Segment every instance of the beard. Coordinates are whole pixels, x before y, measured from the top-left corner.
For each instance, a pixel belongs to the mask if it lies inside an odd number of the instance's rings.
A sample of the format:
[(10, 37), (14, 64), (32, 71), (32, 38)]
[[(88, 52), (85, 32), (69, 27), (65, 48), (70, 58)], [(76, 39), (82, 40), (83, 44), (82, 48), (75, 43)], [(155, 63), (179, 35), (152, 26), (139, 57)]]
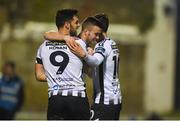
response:
[(70, 23), (70, 36), (77, 36), (77, 30), (78, 28), (73, 27)]
[(77, 36), (77, 31), (70, 31), (70, 36)]

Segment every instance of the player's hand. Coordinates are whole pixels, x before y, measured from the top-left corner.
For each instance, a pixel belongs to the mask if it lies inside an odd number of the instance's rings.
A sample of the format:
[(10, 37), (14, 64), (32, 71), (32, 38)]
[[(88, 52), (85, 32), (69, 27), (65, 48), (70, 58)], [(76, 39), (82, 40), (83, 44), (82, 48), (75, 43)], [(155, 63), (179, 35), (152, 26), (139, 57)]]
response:
[(87, 51), (89, 55), (93, 55), (94, 53), (94, 52), (93, 48), (89, 47), (88, 46)]
[(67, 36), (63, 36), (65, 37), (63, 38), (70, 49), (72, 49), (76, 47), (76, 44), (75, 39), (77, 38), (73, 37), (72, 37), (68, 35), (65, 35)]
[(75, 42), (75, 45), (71, 48), (70, 48), (73, 53), (82, 58), (83, 58), (87, 55), (86, 54), (83, 49), (79, 44)]

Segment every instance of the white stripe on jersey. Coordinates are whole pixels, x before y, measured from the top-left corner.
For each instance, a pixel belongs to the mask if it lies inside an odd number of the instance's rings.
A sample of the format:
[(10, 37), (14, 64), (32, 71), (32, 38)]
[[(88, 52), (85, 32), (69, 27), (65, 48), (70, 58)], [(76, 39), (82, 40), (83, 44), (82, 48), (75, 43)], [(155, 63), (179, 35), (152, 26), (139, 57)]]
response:
[(68, 90), (63, 90), (62, 95), (63, 96), (67, 96), (68, 94)]
[(84, 91), (81, 92), (82, 97), (86, 97), (86, 95)]
[(95, 103), (98, 103), (96, 104), (100, 103), (100, 99), (101, 93), (98, 93), (95, 99)]
[(74, 96), (78, 96), (78, 91), (75, 90), (75, 92), (74, 90), (72, 95)]
[(58, 90), (54, 90), (53, 93), (53, 95), (57, 95), (58, 94)]
[[(108, 95), (104, 95), (104, 99), (103, 104), (107, 105), (112, 104), (116, 105), (120, 103), (121, 103), (121, 95), (120, 97), (118, 96), (111, 97)], [(98, 93), (95, 99), (95, 103), (97, 104), (101, 103), (100, 100), (101, 97), (101, 93)]]
[(86, 94), (84, 90), (83, 91), (71, 90), (52, 90), (54, 91), (50, 91), (48, 92), (49, 98), (52, 96), (58, 95), (65, 96), (72, 96), (85, 98), (86, 96)]
[(118, 98), (114, 98), (114, 104), (118, 104)]

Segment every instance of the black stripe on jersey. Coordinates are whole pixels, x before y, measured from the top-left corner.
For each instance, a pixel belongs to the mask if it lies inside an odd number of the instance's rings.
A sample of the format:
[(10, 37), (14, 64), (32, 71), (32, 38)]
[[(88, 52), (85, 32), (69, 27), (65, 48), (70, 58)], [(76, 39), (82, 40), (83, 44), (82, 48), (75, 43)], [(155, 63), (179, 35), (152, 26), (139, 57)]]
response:
[(117, 75), (118, 77), (116, 78), (119, 78), (119, 68), (120, 60), (120, 56), (118, 56), (118, 60), (117, 71)]
[(95, 52), (101, 54), (105, 59), (105, 56), (100, 52)]
[(100, 102), (102, 105), (104, 102), (104, 75), (103, 68), (103, 64), (104, 63), (100, 64), (99, 69), (99, 77), (100, 89), (101, 93)]
[(99, 43), (99, 46), (104, 46), (104, 44), (106, 40), (105, 38), (104, 40)]
[(93, 99), (95, 102), (96, 95), (96, 93), (97, 95), (96, 90), (93, 82)]
[(38, 64), (42, 64), (42, 60), (40, 58), (36, 58), (36, 60)]

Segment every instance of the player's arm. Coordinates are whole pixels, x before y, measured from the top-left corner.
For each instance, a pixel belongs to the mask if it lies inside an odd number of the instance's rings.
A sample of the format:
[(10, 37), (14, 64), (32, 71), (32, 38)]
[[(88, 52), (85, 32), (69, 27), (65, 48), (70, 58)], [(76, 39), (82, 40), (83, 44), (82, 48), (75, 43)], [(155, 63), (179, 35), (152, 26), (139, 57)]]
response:
[(55, 40), (59, 41), (63, 41), (65, 36), (67, 35), (64, 35), (60, 34), (56, 31), (53, 30), (46, 32), (43, 34), (43, 37), (47, 40), (54, 41)]
[(54, 31), (47, 31), (49, 32), (45, 32), (43, 35), (44, 39), (51, 41), (65, 41), (66, 43), (69, 47), (69, 48), (73, 48), (74, 47), (76, 43), (75, 42), (75, 37), (71, 37), (70, 35), (65, 35), (58, 33), (60, 32)]
[(76, 45), (71, 51), (78, 56), (84, 59), (88, 65), (93, 66), (99, 66), (102, 62), (104, 59), (104, 58), (103, 54), (99, 53), (94, 53), (93, 55), (89, 55), (87, 51), (86, 51), (78, 44), (76, 44)]
[(46, 77), (44, 68), (42, 64), (36, 63), (35, 66), (35, 74), (36, 80), (43, 82), (46, 82)]
[(104, 56), (102, 56), (102, 55), (98, 53), (94, 53), (94, 55), (85, 54), (83, 57), (83, 58), (86, 62), (88, 65), (97, 67), (98, 66), (103, 62), (104, 58)]
[(41, 45), (38, 49), (36, 57), (35, 68), (35, 76), (37, 80), (42, 82), (46, 82), (46, 78), (45, 71), (43, 64), (41, 53), (42, 51), (42, 47), (45, 45)]

